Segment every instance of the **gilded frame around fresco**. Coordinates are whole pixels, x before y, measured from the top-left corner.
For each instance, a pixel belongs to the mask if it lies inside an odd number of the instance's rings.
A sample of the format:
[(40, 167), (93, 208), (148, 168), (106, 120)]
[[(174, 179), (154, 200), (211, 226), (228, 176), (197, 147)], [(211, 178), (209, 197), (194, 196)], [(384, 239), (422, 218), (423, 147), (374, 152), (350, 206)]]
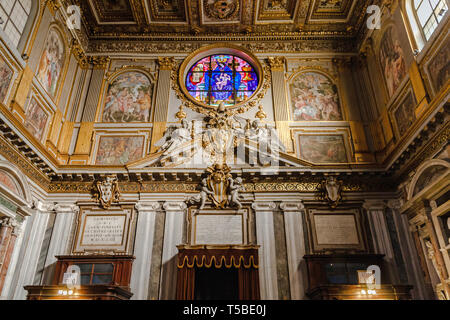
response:
[[(346, 163), (320, 163), (320, 165), (331, 165), (352, 163), (354, 156), (354, 148), (351, 139), (351, 133), (349, 127), (338, 128), (331, 130), (327, 126), (322, 130), (315, 128), (306, 128), (296, 129), (292, 130), (292, 134), (294, 138), (294, 150), (297, 157), (301, 160), (301, 136), (341, 136), (343, 140), (347, 161)], [(307, 161), (311, 160), (302, 159)]]
[[(122, 66), (122, 67), (110, 74), (109, 74), (103, 79), (100, 94), (96, 111), (95, 119), (100, 123), (113, 124), (123, 126), (129, 124), (148, 123), (153, 119), (154, 111), (156, 104), (157, 77), (155, 77), (149, 69), (142, 66)], [(103, 111), (104, 113), (106, 95), (109, 87), (119, 76), (130, 72), (135, 72), (140, 73), (144, 75), (148, 78), (150, 83), (152, 87), (151, 106), (148, 117), (148, 120), (143, 122), (103, 122)]]
[(319, 123), (326, 123), (340, 121), (347, 121), (348, 117), (348, 102), (344, 100), (345, 95), (342, 94), (342, 85), (340, 82), (340, 78), (334, 73), (320, 66), (301, 66), (293, 71), (291, 75), (287, 78), (286, 83), (286, 96), (289, 109), (289, 114), (291, 121), (295, 124), (299, 124), (312, 121), (307, 121), (303, 120), (299, 121), (294, 121), (294, 110), (291, 99), (292, 98), (291, 87), (295, 79), (305, 73), (317, 73), (324, 76), (328, 79), (335, 85), (337, 89), (337, 93), (339, 101), (339, 106), (342, 117), (342, 120), (335, 120), (331, 121), (327, 120), (313, 121)]
[[(110, 130), (106, 130), (102, 129), (94, 132), (94, 143), (92, 143), (89, 162), (92, 165), (96, 165), (97, 154), (100, 146), (101, 137), (102, 138), (106, 137), (111, 138), (117, 137), (124, 138), (132, 138), (143, 137), (142, 155), (142, 159), (149, 151), (149, 142), (151, 138), (151, 129), (143, 130), (136, 130), (132, 131), (127, 128), (129, 130), (122, 131), (118, 131), (117, 128), (114, 128), (114, 131)], [(107, 165), (108, 167), (121, 166), (120, 164), (116, 165)]]

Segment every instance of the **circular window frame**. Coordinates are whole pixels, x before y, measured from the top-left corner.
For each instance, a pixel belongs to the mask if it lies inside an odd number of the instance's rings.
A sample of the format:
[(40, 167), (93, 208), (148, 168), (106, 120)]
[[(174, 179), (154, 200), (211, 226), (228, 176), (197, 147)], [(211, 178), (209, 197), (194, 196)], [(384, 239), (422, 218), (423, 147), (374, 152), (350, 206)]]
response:
[(232, 106), (227, 106), (226, 109), (232, 111), (248, 109), (248, 106), (253, 107), (257, 103), (250, 103), (258, 96), (265, 81), (264, 70), (258, 59), (249, 51), (241, 47), (227, 44), (213, 44), (215, 45), (206, 46), (195, 51), (184, 60), (180, 67), (178, 77), (178, 84), (183, 94), (189, 102), (200, 108), (192, 108), (190, 104), (186, 105), (195, 111), (209, 111), (216, 110), (218, 106), (212, 106), (201, 102), (192, 97), (186, 87), (186, 77), (191, 69), (197, 62), (206, 57), (214, 55), (223, 55), (229, 54), (243, 59), (251, 65), (258, 77), (258, 86), (252, 95), (246, 100), (238, 103)]

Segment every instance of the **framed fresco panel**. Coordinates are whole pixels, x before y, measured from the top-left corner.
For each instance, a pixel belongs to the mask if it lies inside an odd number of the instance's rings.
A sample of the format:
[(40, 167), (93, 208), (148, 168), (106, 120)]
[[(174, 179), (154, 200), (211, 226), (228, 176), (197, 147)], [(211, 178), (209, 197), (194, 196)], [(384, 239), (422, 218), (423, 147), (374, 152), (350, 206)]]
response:
[(37, 140), (42, 141), (49, 121), (49, 115), (41, 106), (35, 98), (32, 98), (25, 113), (25, 124), (24, 122), (25, 127)]
[(445, 40), (427, 65), (427, 71), (434, 93), (437, 94), (444, 88), (448, 87), (450, 76), (450, 35), (447, 35)]
[(290, 86), (290, 94), (291, 106), (294, 121), (338, 121), (343, 120), (337, 86), (326, 76), (320, 73), (311, 71), (301, 73), (292, 80)]
[(11, 83), (14, 72), (4, 59), (0, 56), (0, 102), (4, 103), (8, 93)]
[(347, 209), (334, 210), (322, 209), (308, 209), (308, 219), (310, 227), (310, 236), (312, 241), (313, 251), (317, 253), (320, 252), (337, 250), (362, 251), (366, 250), (365, 241), (360, 214), (360, 210), (356, 208), (351, 208)]
[(387, 28), (382, 37), (379, 52), (379, 57), (381, 66), (389, 95), (389, 97), (392, 97), (400, 86), (407, 75), (407, 71), (404, 52), (401, 46), (397, 30), (393, 24)]
[(144, 148), (145, 136), (127, 136), (111, 135), (107, 136), (98, 136), (98, 141), (96, 149), (95, 160), (95, 165), (108, 165), (112, 166), (117, 165), (123, 165), (129, 162), (135, 161), (144, 156)]
[(65, 55), (66, 55), (64, 43), (60, 34), (55, 27), (51, 28), (47, 37), (38, 68), (37, 77), (42, 86), (52, 98), (56, 98), (60, 81), (61, 81), (65, 62)]
[(409, 128), (415, 123), (416, 119), (415, 111), (416, 105), (416, 101), (412, 90), (410, 89), (402, 99), (398, 106), (394, 108), (393, 114), (398, 132), (399, 138), (406, 134)]
[(312, 163), (321, 164), (348, 163), (349, 161), (345, 140), (343, 134), (298, 134), (300, 155), (301, 159), (308, 161)]
[(134, 72), (126, 72), (121, 74), (110, 83), (106, 92), (102, 117), (102, 122), (114, 123), (123, 122), (127, 123), (132, 122), (145, 122), (149, 121), (151, 106), (152, 106), (153, 92), (153, 85), (148, 76), (140, 72), (132, 71)]

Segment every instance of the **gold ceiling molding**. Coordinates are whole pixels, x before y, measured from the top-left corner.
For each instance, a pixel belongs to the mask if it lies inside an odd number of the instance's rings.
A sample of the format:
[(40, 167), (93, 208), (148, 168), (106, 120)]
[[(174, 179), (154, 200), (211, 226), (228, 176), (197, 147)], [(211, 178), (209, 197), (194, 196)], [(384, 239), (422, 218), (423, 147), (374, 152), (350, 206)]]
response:
[[(315, 32), (317, 37), (321, 37), (321, 33), (334, 33), (335, 37), (345, 36), (350, 29), (353, 36), (362, 24), (360, 14), (365, 15), (364, 9), (370, 1), (366, 0), (331, 0), (327, 1), (307, 0), (298, 1), (292, 0), (181, 0), (168, 1), (164, 0), (120, 0), (114, 2), (106, 0), (74, 0), (76, 4), (81, 6), (83, 14), (83, 22), (90, 38), (118, 37), (129, 38), (151, 34), (166, 35), (170, 34), (225, 35), (233, 33), (248, 34), (266, 33), (275, 36), (279, 36), (291, 32), (298, 32), (300, 25), (302, 32)], [(338, 7), (326, 5), (328, 2), (342, 1)]]

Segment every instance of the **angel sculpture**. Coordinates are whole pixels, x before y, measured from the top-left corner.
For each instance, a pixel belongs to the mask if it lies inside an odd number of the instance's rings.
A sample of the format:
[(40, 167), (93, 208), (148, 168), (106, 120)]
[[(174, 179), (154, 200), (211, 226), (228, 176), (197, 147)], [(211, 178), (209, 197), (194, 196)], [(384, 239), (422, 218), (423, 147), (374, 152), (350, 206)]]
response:
[(251, 140), (257, 141), (260, 145), (261, 150), (270, 153), (277, 151), (285, 152), (287, 150), (282, 142), (281, 142), (275, 129), (269, 127), (267, 123), (264, 127), (259, 120), (254, 120), (250, 128), (247, 132), (247, 137)]
[(183, 119), (181, 123), (181, 128), (176, 126), (172, 126), (167, 129), (164, 135), (155, 145), (156, 147), (160, 147), (160, 150), (164, 153), (161, 155), (166, 156), (170, 154), (181, 145), (186, 142), (191, 140), (191, 129), (187, 120)]
[(207, 178), (203, 179), (201, 185), (201, 189), (200, 194), (197, 195), (191, 198), (190, 201), (191, 203), (195, 203), (200, 202), (200, 205), (199, 210), (205, 209), (204, 208), (209, 195), (213, 195), (215, 193), (208, 189)]
[(231, 176), (228, 180), (229, 182), (229, 193), (228, 198), (229, 206), (237, 205), (239, 210), (242, 209), (242, 204), (240, 201), (239, 192), (244, 191), (244, 187), (242, 183), (243, 182), (242, 178), (239, 177), (234, 180)]

